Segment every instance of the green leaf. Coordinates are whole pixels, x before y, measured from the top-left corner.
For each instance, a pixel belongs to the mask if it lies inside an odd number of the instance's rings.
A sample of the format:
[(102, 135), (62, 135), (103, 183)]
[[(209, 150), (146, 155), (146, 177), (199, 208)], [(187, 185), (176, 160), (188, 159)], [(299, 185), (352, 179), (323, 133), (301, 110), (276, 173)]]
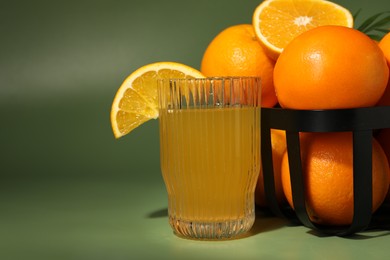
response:
[(386, 24), (390, 24), (390, 15), (389, 15), (384, 18), (383, 18), (380, 20), (374, 23), (373, 23), (364, 30), (367, 32), (368, 32), (372, 30), (380, 29), (382, 27), (388, 25)]
[[(390, 11), (385, 11), (373, 15), (365, 20), (361, 25), (357, 28), (356, 29), (364, 33), (374, 40), (379, 40), (386, 34), (390, 32)], [(357, 13), (354, 15), (354, 19), (356, 19), (361, 9), (359, 9)]]
[(367, 34), (367, 36), (368, 36), (372, 39), (378, 41), (379, 41), (383, 38), (382, 37), (381, 35), (371, 34)]
[(386, 34), (390, 32), (390, 29), (378, 28), (376, 28), (375, 31), (382, 32), (380, 33)]
[(365, 32), (365, 33), (369, 31), (366, 29), (370, 28), (377, 18), (386, 13), (388, 13), (388, 11), (384, 11), (386, 12), (381, 12), (374, 15), (365, 20), (357, 29), (360, 31)]
[(353, 16), (353, 20), (355, 21), (360, 13), (362, 9), (359, 9)]

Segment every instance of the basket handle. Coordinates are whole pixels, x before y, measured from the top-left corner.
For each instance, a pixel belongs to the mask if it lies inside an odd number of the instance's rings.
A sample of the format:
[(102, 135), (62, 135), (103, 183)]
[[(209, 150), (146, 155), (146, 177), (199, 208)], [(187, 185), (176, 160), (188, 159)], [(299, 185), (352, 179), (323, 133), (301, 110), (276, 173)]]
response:
[[(261, 134), (262, 138), (261, 149), (265, 196), (271, 211), (277, 216), (281, 216), (300, 223), (308, 227), (329, 235), (347, 236), (366, 229), (370, 224), (372, 216), (372, 145), (373, 131), (377, 129), (390, 128), (390, 106), (379, 107), (333, 110), (293, 110), (277, 108), (261, 108)], [(305, 195), (303, 182), (301, 156), (300, 149), (299, 132), (338, 132), (348, 131), (353, 133), (353, 190), (358, 192), (354, 192), (354, 214), (351, 226), (334, 228), (322, 226), (311, 222), (306, 210)], [(271, 129), (280, 129), (286, 131), (286, 139), (289, 156), (293, 200), (295, 211), (290, 208), (281, 207), (276, 200), (272, 153), (271, 134)]]

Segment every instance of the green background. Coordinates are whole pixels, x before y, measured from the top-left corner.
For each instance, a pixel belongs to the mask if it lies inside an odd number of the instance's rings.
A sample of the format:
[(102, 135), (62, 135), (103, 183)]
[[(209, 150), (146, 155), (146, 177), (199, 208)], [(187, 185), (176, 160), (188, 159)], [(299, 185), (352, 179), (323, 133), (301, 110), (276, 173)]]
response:
[[(190, 1), (171, 0), (61, 1), (36, 0), (32, 1), (2, 1), (0, 7), (0, 221), (0, 259), (176, 259), (199, 258), (248, 259), (264, 257), (301, 259), (314, 257), (318, 259), (386, 256), (390, 239), (385, 232), (357, 236), (351, 239), (318, 236), (305, 228), (291, 225), (283, 219), (276, 219), (269, 216), (259, 217), (248, 238), (224, 242), (201, 242), (179, 239), (172, 234), (167, 220), (165, 187), (160, 174), (159, 157), (158, 121), (152, 120), (121, 139), (115, 140), (110, 127), (109, 114), (112, 101), (117, 89), (129, 74), (140, 66), (157, 61), (177, 61), (199, 69), (202, 54), (213, 37), (226, 27), (242, 23), (251, 23), (252, 12), (261, 1), (206, 0)], [(360, 20), (378, 12), (390, 9), (389, 0), (357, 1), (334, 1), (355, 12), (361, 8)]]

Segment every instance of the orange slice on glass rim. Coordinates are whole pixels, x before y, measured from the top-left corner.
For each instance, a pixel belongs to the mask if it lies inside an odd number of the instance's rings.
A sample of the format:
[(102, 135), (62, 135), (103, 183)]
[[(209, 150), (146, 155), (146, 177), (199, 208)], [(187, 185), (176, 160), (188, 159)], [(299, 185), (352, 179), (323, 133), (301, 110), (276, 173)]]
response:
[(152, 119), (158, 119), (158, 108), (157, 79), (172, 78), (204, 78), (203, 74), (197, 70), (184, 64), (173, 62), (158, 62), (143, 66), (132, 73), (126, 78), (118, 90), (112, 104), (110, 117), (112, 128), (115, 138), (119, 138), (129, 133), (142, 124)]
[(302, 33), (316, 27), (324, 25), (338, 25), (353, 28), (353, 17), (350, 11), (343, 7), (330, 1), (320, 0), (265, 0), (254, 10), (252, 21), (256, 35), (260, 42), (264, 47), (270, 57), (275, 60), (291, 40)]

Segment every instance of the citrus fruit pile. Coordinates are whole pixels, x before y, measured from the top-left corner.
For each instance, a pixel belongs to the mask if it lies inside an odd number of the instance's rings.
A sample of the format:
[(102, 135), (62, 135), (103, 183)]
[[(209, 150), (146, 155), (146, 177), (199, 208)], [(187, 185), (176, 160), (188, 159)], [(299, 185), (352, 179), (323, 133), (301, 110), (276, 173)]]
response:
[[(116, 138), (122, 137), (149, 120), (158, 118), (157, 78), (196, 78), (220, 76), (255, 76), (262, 78), (262, 107), (272, 107), (279, 106), (285, 109), (336, 109), (366, 107), (381, 105), (390, 106), (390, 87), (389, 78), (390, 56), (390, 29), (374, 28), (387, 23), (380, 21), (366, 27), (387, 34), (375, 42), (364, 29), (354, 28), (354, 18), (349, 10), (331, 1), (319, 0), (259, 0), (259, 4), (252, 13), (252, 24), (234, 24), (223, 30), (212, 39), (204, 52), (199, 70), (180, 63), (172, 62), (159, 62), (143, 66), (129, 75), (117, 91), (111, 109), (111, 125)], [(301, 142), (307, 207), (312, 222), (328, 225), (345, 225), (351, 223), (353, 212), (353, 198), (352, 139), (348, 133), (336, 133), (316, 134), (302, 134)], [(390, 130), (384, 129), (373, 139), (373, 212), (384, 202), (389, 189), (390, 179), (389, 161), (390, 157)], [(275, 179), (275, 186), (279, 203), (287, 202), (293, 209), (285, 136), (283, 130), (271, 130), (272, 149)], [(261, 173), (256, 190), (256, 203), (260, 206), (266, 206)]]

